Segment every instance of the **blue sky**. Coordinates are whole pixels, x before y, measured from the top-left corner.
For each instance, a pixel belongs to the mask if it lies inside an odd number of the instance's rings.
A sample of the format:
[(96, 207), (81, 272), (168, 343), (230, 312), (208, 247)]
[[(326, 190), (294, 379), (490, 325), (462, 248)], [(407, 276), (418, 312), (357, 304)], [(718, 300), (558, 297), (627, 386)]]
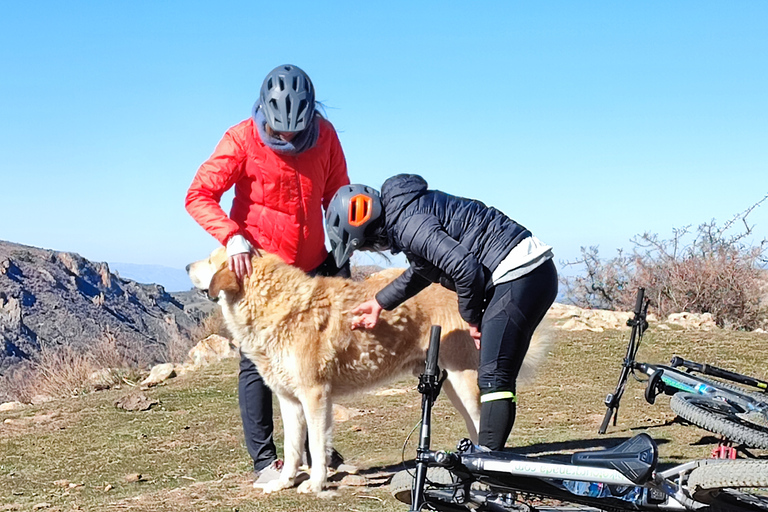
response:
[[(344, 147), (352, 180), (378, 187), (389, 175), (406, 172), (423, 174), (432, 187), (481, 200), (506, 212), (555, 248), (557, 262), (577, 258), (581, 246), (598, 245), (606, 258), (645, 230), (668, 237), (676, 227), (729, 218), (768, 195), (768, 2), (649, 1), (639, 2), (505, 1), (467, 2), (231, 2), (88, 2), (0, 1), (0, 239), (57, 250), (73, 251), (94, 260), (180, 267), (207, 254), (217, 243), (185, 213), (183, 197), (199, 165), (208, 157), (225, 130), (248, 116), (265, 73), (280, 63), (296, 63), (310, 74)], [(751, 214), (757, 239), (768, 236), (768, 203)]]

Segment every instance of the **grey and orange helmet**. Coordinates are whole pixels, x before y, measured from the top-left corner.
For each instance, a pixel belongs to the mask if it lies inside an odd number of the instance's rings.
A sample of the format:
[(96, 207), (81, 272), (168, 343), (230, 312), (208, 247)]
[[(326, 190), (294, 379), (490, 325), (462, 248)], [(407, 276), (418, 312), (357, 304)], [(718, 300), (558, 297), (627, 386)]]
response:
[(382, 217), (382, 206), (379, 192), (369, 186), (358, 184), (352, 184), (341, 187), (332, 198), (326, 212), (326, 229), (331, 245), (331, 251), (336, 263), (340, 267), (348, 261), (354, 251), (365, 247), (373, 225)]
[(260, 101), (267, 123), (275, 132), (299, 132), (307, 128), (313, 120), (315, 109), (315, 94), (314, 87), (308, 75), (297, 66), (287, 64), (276, 67), (264, 79), (260, 92)]

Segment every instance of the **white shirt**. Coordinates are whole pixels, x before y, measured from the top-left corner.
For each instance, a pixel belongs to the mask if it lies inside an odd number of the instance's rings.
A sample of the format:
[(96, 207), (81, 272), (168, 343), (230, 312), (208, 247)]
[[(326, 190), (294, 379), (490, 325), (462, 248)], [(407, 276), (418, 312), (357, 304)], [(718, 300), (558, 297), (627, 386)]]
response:
[(552, 247), (545, 244), (533, 235), (520, 241), (498, 265), (492, 274), (491, 278), (494, 285), (511, 281), (529, 273), (546, 261), (553, 258)]

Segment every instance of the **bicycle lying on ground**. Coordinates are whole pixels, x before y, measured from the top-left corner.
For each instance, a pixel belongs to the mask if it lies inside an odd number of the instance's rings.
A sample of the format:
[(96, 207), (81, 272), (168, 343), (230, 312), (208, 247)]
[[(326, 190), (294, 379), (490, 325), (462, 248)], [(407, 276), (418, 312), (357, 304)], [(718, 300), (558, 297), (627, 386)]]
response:
[(573, 510), (556, 505), (541, 505), (541, 500), (553, 500), (605, 510), (686, 510), (739, 512), (768, 510), (768, 497), (743, 492), (742, 488), (768, 487), (768, 463), (754, 460), (709, 460), (693, 461), (661, 471), (658, 467), (658, 449), (654, 440), (646, 434), (640, 434), (611, 449), (573, 453), (569, 460), (559, 460), (553, 456), (541, 457), (527, 457), (508, 451), (489, 451), (465, 439), (460, 442), (456, 452), (430, 450), (432, 406), (440, 391), (442, 380), (437, 364), (440, 329), (433, 326), (424, 374), (419, 378), (419, 390), (422, 394), (422, 417), (415, 473), (406, 469), (394, 475), (390, 484), (391, 493), (399, 500), (410, 505), (411, 512), (430, 510), (453, 512), (462, 511), (491, 512)]
[[(768, 449), (768, 395), (764, 392), (768, 387), (765, 381), (712, 366), (689, 361), (677, 356), (673, 357), (670, 365), (661, 365), (638, 362), (636, 356), (643, 335), (648, 326), (646, 319), (649, 302), (644, 295), (644, 288), (639, 288), (633, 318), (627, 322), (632, 328), (630, 339), (619, 380), (615, 391), (607, 396), (605, 402), (607, 410), (599, 431), (604, 434), (612, 417), (615, 425), (619, 406), (629, 376), (633, 375), (635, 379), (646, 383), (645, 399), (653, 405), (657, 396), (663, 393), (671, 395), (670, 407), (678, 416), (708, 431), (722, 435), (727, 441), (744, 447)], [(727, 380), (723, 381), (702, 377), (693, 372)], [(646, 381), (636, 377), (638, 372), (646, 376)], [(750, 391), (740, 385), (752, 386), (756, 391)], [(729, 456), (735, 458), (735, 450), (731, 448)]]

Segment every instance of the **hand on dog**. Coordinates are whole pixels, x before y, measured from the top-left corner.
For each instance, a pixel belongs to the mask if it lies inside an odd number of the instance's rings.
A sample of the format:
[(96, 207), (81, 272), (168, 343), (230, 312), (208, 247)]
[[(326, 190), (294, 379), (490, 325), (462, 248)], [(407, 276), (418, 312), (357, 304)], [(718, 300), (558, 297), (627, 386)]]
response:
[(351, 313), (356, 316), (352, 319), (351, 326), (351, 330), (362, 329), (373, 329), (376, 325), (383, 309), (375, 299), (375, 298), (367, 301), (353, 309)]
[(476, 347), (479, 351), (480, 347), (481, 333), (478, 327), (479, 326), (477, 326), (473, 324), (469, 324), (469, 334), (473, 339)]
[(251, 260), (251, 253), (238, 253), (228, 258), (229, 265), (229, 269), (236, 274), (238, 280), (242, 281), (245, 276), (250, 276), (253, 270)]

